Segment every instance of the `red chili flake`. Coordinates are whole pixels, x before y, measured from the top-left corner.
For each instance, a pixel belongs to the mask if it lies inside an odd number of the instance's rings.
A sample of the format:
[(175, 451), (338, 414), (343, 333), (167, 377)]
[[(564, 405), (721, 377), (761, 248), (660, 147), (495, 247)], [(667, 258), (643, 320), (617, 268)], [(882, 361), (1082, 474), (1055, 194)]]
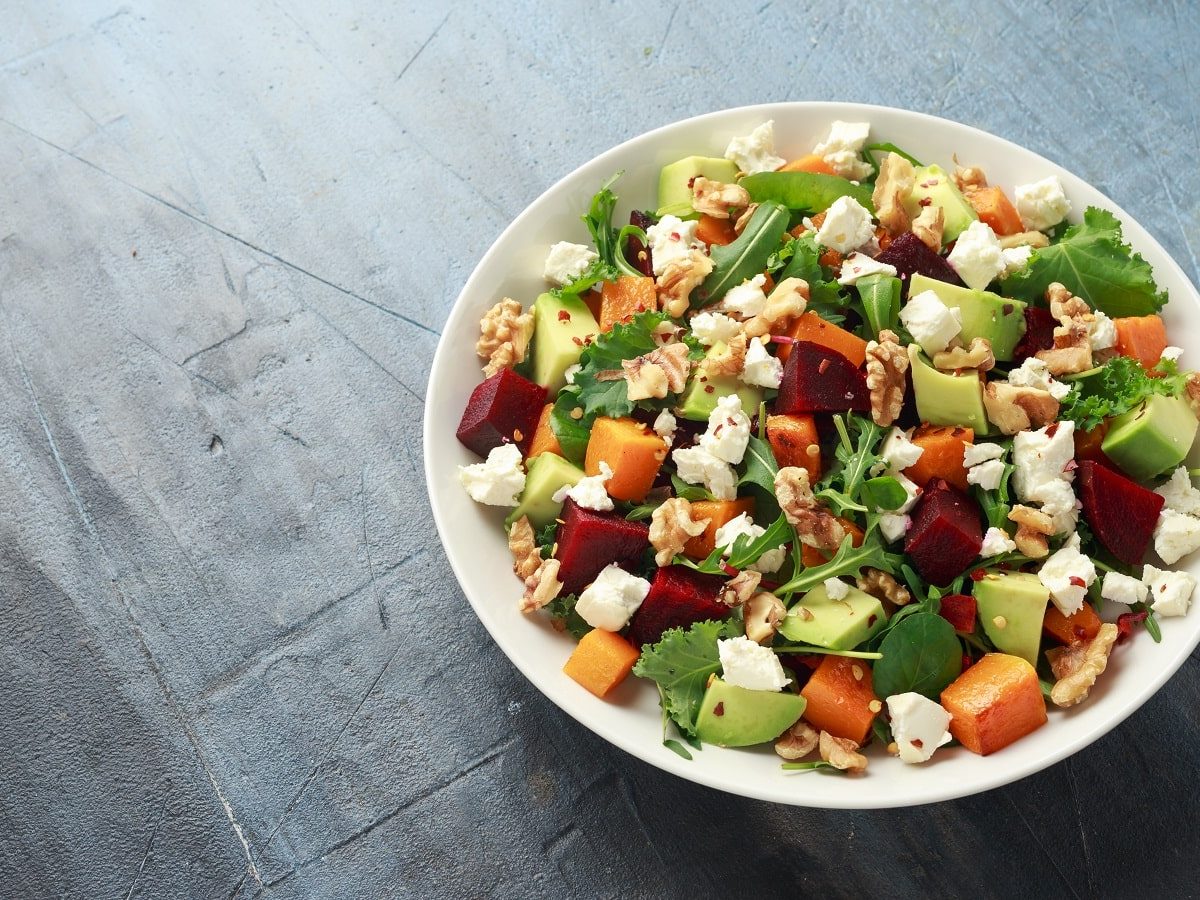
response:
[(1058, 430), (1059, 424), (1057, 421), (1047, 427), (1046, 432), (1046, 436), (1049, 438), (1053, 438)]
[(961, 667), (963, 671), (967, 670), (973, 663), (972, 658), (967, 654), (962, 654), (962, 660)]
[(1073, 627), (1073, 633), (1076, 641), (1082, 641), (1087, 640), (1087, 633), (1085, 629), (1077, 625)]
[[(935, 186), (940, 182), (937, 178), (920, 183), (920, 187), (927, 188)], [(927, 205), (931, 198), (924, 198), (923, 205)]]
[(982, 581), (986, 576), (985, 569), (979, 568), (974, 570), (970, 574), (970, 578), (976, 582)]
[(1119, 615), (1116, 623), (1118, 630), (1117, 643), (1123, 643), (1131, 637), (1136, 629), (1137, 625), (1145, 621), (1148, 616), (1148, 612), (1144, 610), (1139, 612), (1130, 612)]
[(715, 387), (712, 385), (705, 385), (704, 389), (706, 393), (712, 394), (715, 391)]
[(578, 346), (583, 346), (583, 342), (581, 338), (577, 336), (573, 336), (572, 341)]
[(910, 742), (913, 747), (917, 749), (923, 749), (923, 743), (920, 739), (914, 738)]
[(783, 335), (770, 335), (770, 341), (777, 344), (790, 345), (796, 341), (791, 337)]
[(1079, 587), (1086, 588), (1086, 583), (1084, 579), (1078, 576), (1069, 576), (1069, 583), (1075, 587)]
[(931, 198), (926, 197), (919, 200), (919, 205), (923, 207), (927, 207), (927, 206), (931, 205)]
[(688, 188), (690, 189), (694, 187), (694, 182), (698, 176), (692, 176), (687, 183)]
[(676, 232), (672, 232), (670, 236), (672, 240), (676, 241), (680, 241), (681, 237), (680, 233)]
[(1005, 303), (1002, 307), (1002, 314), (1005, 316), (1011, 315), (1015, 308), (1012, 304)]
[(870, 614), (868, 621), (868, 625), (869, 627), (874, 625), (878, 617), (874, 614)]
[(719, 435), (724, 427), (725, 423), (719, 423), (714, 429), (713, 433), (714, 437)]
[(713, 711), (714, 716), (720, 717), (723, 716), (724, 710), (723, 702), (718, 702), (714, 708)]
[(571, 321), (571, 315), (568, 310), (563, 309), (558, 312), (558, 321)]
[(827, 359), (823, 359), (819, 365), (818, 370), (819, 374), (825, 374), (828, 368), (831, 363), (830, 359), (826, 358)]

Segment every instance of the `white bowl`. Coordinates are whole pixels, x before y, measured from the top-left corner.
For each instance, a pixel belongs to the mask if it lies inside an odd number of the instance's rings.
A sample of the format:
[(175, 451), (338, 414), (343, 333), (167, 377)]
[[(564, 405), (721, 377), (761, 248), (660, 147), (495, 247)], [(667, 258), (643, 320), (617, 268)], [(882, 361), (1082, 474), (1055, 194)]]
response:
[(982, 165), (990, 181), (1007, 189), (1057, 173), (1073, 205), (1072, 221), (1090, 204), (1109, 209), (1123, 222), (1126, 240), (1152, 264), (1159, 286), (1169, 291), (1168, 321), (1173, 342), (1186, 346), (1189, 359), (1199, 359), (1200, 297), (1181, 269), (1146, 231), (1095, 188), (1033, 152), (966, 125), (899, 109), (843, 103), (793, 102), (732, 109), (685, 120), (633, 138), (581, 166), (545, 192), (506, 229), (471, 274), (447, 320), (430, 375), (424, 420), (425, 469), (434, 517), (452, 568), (478, 617), (513, 663), (548, 698), (599, 736), (652, 765), (707, 786), (758, 799), (815, 807), (870, 808), (909, 806), (960, 797), (1003, 785), (1038, 771), (1089, 745), (1134, 712), (1179, 668), (1200, 640), (1200, 614), (1162, 620), (1163, 642), (1157, 645), (1144, 632), (1115, 650), (1109, 667), (1085, 703), (1068, 711), (1051, 711), (1049, 724), (1000, 752), (982, 758), (961, 748), (940, 751), (931, 763), (913, 767), (880, 752), (872, 753), (868, 773), (858, 778), (817, 772), (785, 773), (771, 749), (739, 750), (707, 746), (689, 762), (663, 746), (657, 694), (650, 683), (631, 677), (607, 701), (595, 698), (560, 671), (575, 642), (552, 629), (543, 615), (523, 615), (516, 606), (521, 589), (513, 573), (502, 527), (503, 510), (472, 503), (456, 480), (457, 466), (479, 461), (455, 439), (455, 429), (470, 393), (482, 377), (473, 349), (481, 313), (505, 295), (529, 304), (545, 287), (540, 274), (549, 244), (561, 240), (589, 243), (580, 215), (601, 183), (619, 169), (625, 173), (614, 189), (620, 197), (615, 223), (626, 222), (630, 209), (654, 207), (659, 167), (687, 155), (721, 156), (729, 139), (773, 118), (778, 153), (791, 159), (809, 151), (836, 119), (871, 122), (873, 140), (891, 141), (923, 161), (950, 166), (953, 153), (963, 165)]

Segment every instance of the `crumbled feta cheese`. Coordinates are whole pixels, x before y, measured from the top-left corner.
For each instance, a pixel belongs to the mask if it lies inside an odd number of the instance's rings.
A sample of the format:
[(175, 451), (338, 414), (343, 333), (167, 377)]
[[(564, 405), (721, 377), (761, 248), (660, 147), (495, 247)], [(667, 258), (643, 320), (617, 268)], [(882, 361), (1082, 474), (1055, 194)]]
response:
[(996, 527), (989, 527), (985, 533), (980, 552), (981, 558), (988, 558), (1014, 551), (1017, 547), (1005, 531)]
[(484, 462), (460, 467), (458, 474), (460, 482), (473, 500), (483, 504), (501, 506), (515, 506), (525, 485), (522, 455), (518, 447), (512, 444), (504, 444), (492, 449)]
[(1012, 460), (1014, 464), (1013, 485), (1018, 497), (1024, 501), (1044, 503), (1044, 493), (1048, 485), (1071, 477), (1065, 469), (1074, 457), (1073, 422), (1065, 420), (1042, 429), (1020, 432), (1014, 437)]
[(1160, 359), (1172, 362), (1178, 362), (1183, 353), (1183, 349), (1177, 346), (1168, 346), (1163, 350)]
[(735, 475), (733, 468), (726, 462), (716, 457), (708, 450), (703, 447), (693, 447), (673, 450), (672, 457), (679, 477), (688, 484), (702, 484), (717, 500), (732, 500), (736, 498)]
[(1096, 571), (1091, 559), (1080, 552), (1080, 537), (1075, 533), (1063, 547), (1046, 559), (1038, 573), (1039, 580), (1050, 592), (1052, 601), (1065, 616), (1070, 616), (1081, 608), (1089, 586), (1095, 581)]
[(768, 353), (765, 344), (757, 339), (752, 339), (749, 343), (740, 378), (744, 383), (773, 389), (778, 389), (781, 383), (784, 365), (782, 361)]
[(996, 490), (999, 486), (1005, 470), (1004, 462), (996, 459), (992, 459), (971, 467), (967, 473), (967, 483), (980, 486), (984, 490)]
[(1002, 278), (1007, 277), (1025, 268), (1028, 264), (1033, 252), (1033, 247), (1029, 245), (1021, 245), (1021, 246), (1002, 249), (1003, 270), (1000, 274)]
[(894, 740), (901, 760), (906, 763), (917, 764), (927, 762), (937, 749), (953, 740), (948, 728), (952, 717), (941, 705), (915, 692), (908, 692), (888, 697), (886, 701)]
[(1179, 466), (1172, 474), (1169, 480), (1157, 488), (1155, 492), (1164, 498), (1165, 507), (1175, 512), (1190, 515), (1200, 515), (1200, 491), (1194, 487), (1188, 470), (1185, 466)]
[(1173, 564), (1183, 557), (1200, 548), (1200, 518), (1165, 509), (1161, 513), (1154, 531), (1154, 549), (1166, 564)]
[[(743, 513), (718, 528), (714, 540), (714, 545), (726, 551), (723, 555), (728, 556), (737, 538), (744, 535), (752, 541), (756, 540), (765, 533), (765, 529), (752, 521), (747, 514)], [(775, 573), (782, 566), (786, 555), (786, 547), (782, 545), (776, 548), (763, 552), (757, 561), (749, 566), (750, 569), (765, 574)]]
[(579, 596), (575, 609), (582, 619), (593, 627), (606, 631), (617, 632), (626, 626), (634, 612), (638, 609), (650, 590), (650, 582), (625, 571), (615, 564), (609, 564)]
[(677, 421), (674, 415), (668, 410), (663, 410), (656, 418), (653, 424), (653, 429), (664, 441), (670, 447), (673, 443), (675, 434), (677, 427)]
[(816, 233), (816, 239), (819, 244), (842, 253), (848, 253), (870, 242), (874, 236), (874, 230), (871, 213), (854, 199), (848, 196), (841, 196), (826, 211), (824, 220)]
[(897, 276), (897, 271), (894, 266), (879, 262), (875, 259), (860, 252), (855, 252), (843, 261), (838, 279), (838, 283), (842, 285), (854, 285), (863, 277), (878, 274), (890, 276)]
[(692, 249), (704, 250), (705, 244), (696, 237), (697, 220), (684, 221), (673, 215), (664, 215), (660, 221), (646, 229), (652, 260), (654, 274), (660, 276), (670, 263), (679, 260), (685, 259)]
[(1070, 391), (1070, 386), (1054, 379), (1049, 372), (1047, 363), (1041, 359), (1032, 356), (1025, 359), (1021, 366), (1011, 370), (1008, 376), (1008, 382), (1014, 386), (1028, 387), (1048, 391), (1056, 399), (1062, 401)]
[(567, 384), (573, 384), (577, 374), (581, 371), (582, 367), (580, 364), (576, 363), (569, 366), (564, 371), (564, 379)]
[(1114, 321), (1102, 311), (1096, 309), (1093, 314), (1093, 319), (1088, 323), (1090, 344), (1093, 351), (1098, 351), (1114, 347), (1117, 340), (1117, 335)]
[(982, 290), (1004, 271), (1005, 265), (1002, 249), (995, 234), (987, 224), (981, 221), (974, 221), (960, 234), (947, 258), (947, 262), (952, 266), (966, 285), (973, 289)]
[(1046, 231), (1061, 222), (1071, 211), (1071, 203), (1067, 198), (1058, 176), (1052, 175), (1044, 179), (1030, 184), (1017, 186), (1015, 190), (1016, 208), (1024, 226), (1027, 230)]
[(873, 469), (875, 475), (886, 469), (898, 471), (908, 468), (916, 464), (924, 452), (924, 448), (914, 444), (910, 438), (910, 431), (906, 431), (897, 427), (892, 427), (879, 449), (880, 462)]
[(925, 352), (931, 355), (945, 350), (949, 344), (961, 331), (961, 311), (956, 308), (948, 308), (932, 290), (926, 290), (911, 298), (901, 310), (899, 318), (912, 336)]
[(607, 461), (600, 461), (598, 474), (583, 478), (574, 485), (565, 485), (553, 493), (552, 500), (559, 504), (569, 497), (580, 507), (598, 511), (610, 511), (615, 507), (603, 484), (612, 478), (613, 472)]
[[(922, 491), (918, 485), (901, 472), (893, 470), (886, 474), (895, 479), (905, 491), (906, 499), (901, 506), (891, 512), (898, 514), (908, 513), (914, 506)], [(886, 511), (878, 510), (882, 513)]]
[(1005, 448), (998, 444), (987, 442), (982, 442), (975, 444), (967, 444), (964, 449), (963, 466), (968, 469), (981, 463), (1002, 458), (1005, 452)]
[(707, 431), (699, 437), (698, 445), (717, 458), (733, 465), (739, 464), (742, 460), (748, 443), (750, 432), (750, 420), (742, 410), (740, 397), (734, 393), (718, 399), (716, 406), (709, 417)]
[(578, 278), (599, 256), (587, 246), (566, 242), (558, 242), (551, 247), (544, 266), (544, 276), (547, 281), (561, 287)]
[(1137, 578), (1113, 571), (1105, 574), (1102, 582), (1101, 593), (1102, 598), (1115, 602), (1127, 605), (1146, 602), (1148, 591), (1147, 585)]
[(880, 532), (889, 543), (904, 537), (911, 525), (911, 518), (908, 514), (888, 513), (880, 514), (879, 521)]
[(718, 652), (725, 683), (751, 690), (779, 691), (792, 681), (786, 675), (777, 656), (769, 647), (765, 647), (743, 636), (718, 640)]
[(1063, 478), (1043, 485), (1039, 491), (1042, 512), (1051, 517), (1056, 534), (1072, 533), (1076, 528), (1081, 505), (1075, 495), (1070, 482)]
[(777, 170), (787, 161), (774, 155), (774, 139), (773, 120), (768, 120), (753, 130), (750, 135), (732, 138), (725, 151), (725, 158), (735, 163), (744, 174), (751, 174)]
[(728, 344), (744, 327), (742, 323), (720, 312), (704, 312), (694, 315), (689, 324), (693, 334), (704, 346), (711, 346), (717, 343), (723, 343)]
[(1185, 615), (1188, 610), (1196, 583), (1195, 578), (1186, 572), (1180, 572), (1160, 570), (1148, 564), (1144, 566), (1143, 581), (1148, 587), (1154, 612), (1164, 617)]
[(832, 123), (828, 137), (814, 148), (814, 154), (819, 155), (831, 166), (838, 175), (853, 180), (862, 180), (871, 174), (872, 168), (861, 159), (860, 154), (869, 136), (870, 124), (863, 122), (854, 123), (837, 120)]
[(842, 600), (849, 594), (850, 586), (839, 578), (831, 577), (824, 581), (824, 585), (827, 597), (831, 600), (837, 601)]
[(765, 282), (765, 275), (759, 274), (737, 286), (730, 289), (725, 295), (721, 302), (721, 308), (737, 313), (745, 319), (749, 319), (761, 313), (766, 304), (767, 299), (763, 289)]

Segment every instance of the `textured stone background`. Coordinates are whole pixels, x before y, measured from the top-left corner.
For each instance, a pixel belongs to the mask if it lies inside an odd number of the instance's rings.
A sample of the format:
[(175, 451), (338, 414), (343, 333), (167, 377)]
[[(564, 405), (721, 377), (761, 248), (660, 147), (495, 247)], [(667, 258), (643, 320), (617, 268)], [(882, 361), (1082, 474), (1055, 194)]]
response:
[(813, 812), (732, 798), (664, 775), (598, 742), (530, 689), (473, 619), (432, 533), (421, 472), (420, 412), (437, 332), (466, 275), (503, 226), (552, 181), (603, 149), (653, 126), (711, 109), (775, 99), (849, 99), (891, 104), (954, 117), (1033, 147), (1097, 184), (1149, 227), (1195, 279), (1200, 184), (1193, 72), (1200, 17), (1196, 4), (862, 2), (842, 8), (796, 3), (410, 4), (249, 0), (8, 3), (0, 30), (0, 761), (0, 894), (16, 897), (530, 897), (989, 895), (1077, 897), (1192, 894), (1199, 837), (1194, 788), (1199, 670), (1190, 662), (1146, 708), (1088, 750), (1036, 777), (979, 797), (905, 812)]

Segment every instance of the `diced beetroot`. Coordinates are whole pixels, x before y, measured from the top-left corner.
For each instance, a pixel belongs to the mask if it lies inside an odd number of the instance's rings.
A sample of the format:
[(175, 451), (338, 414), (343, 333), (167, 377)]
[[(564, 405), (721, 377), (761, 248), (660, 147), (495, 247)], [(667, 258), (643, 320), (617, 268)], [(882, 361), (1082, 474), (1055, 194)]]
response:
[(528, 448), (546, 400), (546, 390), (509, 369), (504, 369), (479, 384), (472, 393), (457, 430), (457, 436), (461, 443), (481, 456), (486, 456), (493, 449), (505, 443), (516, 443), (524, 455)]
[(1027, 305), (1024, 311), (1025, 323), (1025, 333), (1014, 349), (1014, 362), (1019, 365), (1027, 358), (1035, 355), (1038, 351), (1053, 348), (1053, 330), (1058, 324), (1048, 309)]
[(977, 604), (974, 596), (963, 594), (952, 594), (941, 598), (939, 611), (940, 615), (952, 624), (956, 631), (969, 634), (974, 632), (977, 610)]
[(870, 396), (864, 372), (836, 351), (813, 342), (799, 341), (792, 344), (791, 352), (786, 362), (775, 408), (776, 414), (859, 411), (867, 413), (870, 409)]
[(1140, 564), (1151, 541), (1164, 500), (1159, 494), (1141, 486), (1110, 468), (1091, 460), (1079, 462), (1077, 473), (1083, 515), (1098, 540), (1119, 560), (1129, 565)]
[(940, 478), (935, 478), (928, 483), (912, 514), (912, 524), (906, 540), (905, 551), (912, 559), (917, 570), (926, 580), (935, 585), (945, 585), (961, 573), (977, 558), (982, 546), (982, 530), (980, 522), (980, 511), (975, 501)]
[(725, 582), (725, 578), (700, 573), (685, 566), (669, 566), (658, 569), (647, 596), (632, 618), (629, 628), (630, 641), (637, 647), (657, 642), (664, 631), (676, 627), (686, 627), (698, 621), (727, 618), (733, 609), (720, 602), (717, 597)]
[(560, 561), (559, 579), (563, 582), (563, 594), (578, 594), (611, 562), (624, 567), (639, 564), (649, 543), (649, 525), (643, 522), (630, 522), (616, 512), (599, 512), (579, 506), (569, 497), (564, 503), (561, 517), (562, 523), (558, 529), (556, 558)]
[[(636, 237), (630, 237), (625, 244), (624, 254), (627, 261), (645, 276), (653, 277), (652, 255), (651, 250)], [(630, 224), (646, 230), (655, 223), (655, 219), (643, 212), (635, 210), (630, 213)]]
[(962, 285), (962, 281), (949, 263), (925, 244), (914, 233), (906, 232), (893, 239), (887, 248), (877, 256), (878, 262), (893, 266), (901, 278), (906, 284), (913, 273), (919, 273), (928, 277), (957, 285)]

